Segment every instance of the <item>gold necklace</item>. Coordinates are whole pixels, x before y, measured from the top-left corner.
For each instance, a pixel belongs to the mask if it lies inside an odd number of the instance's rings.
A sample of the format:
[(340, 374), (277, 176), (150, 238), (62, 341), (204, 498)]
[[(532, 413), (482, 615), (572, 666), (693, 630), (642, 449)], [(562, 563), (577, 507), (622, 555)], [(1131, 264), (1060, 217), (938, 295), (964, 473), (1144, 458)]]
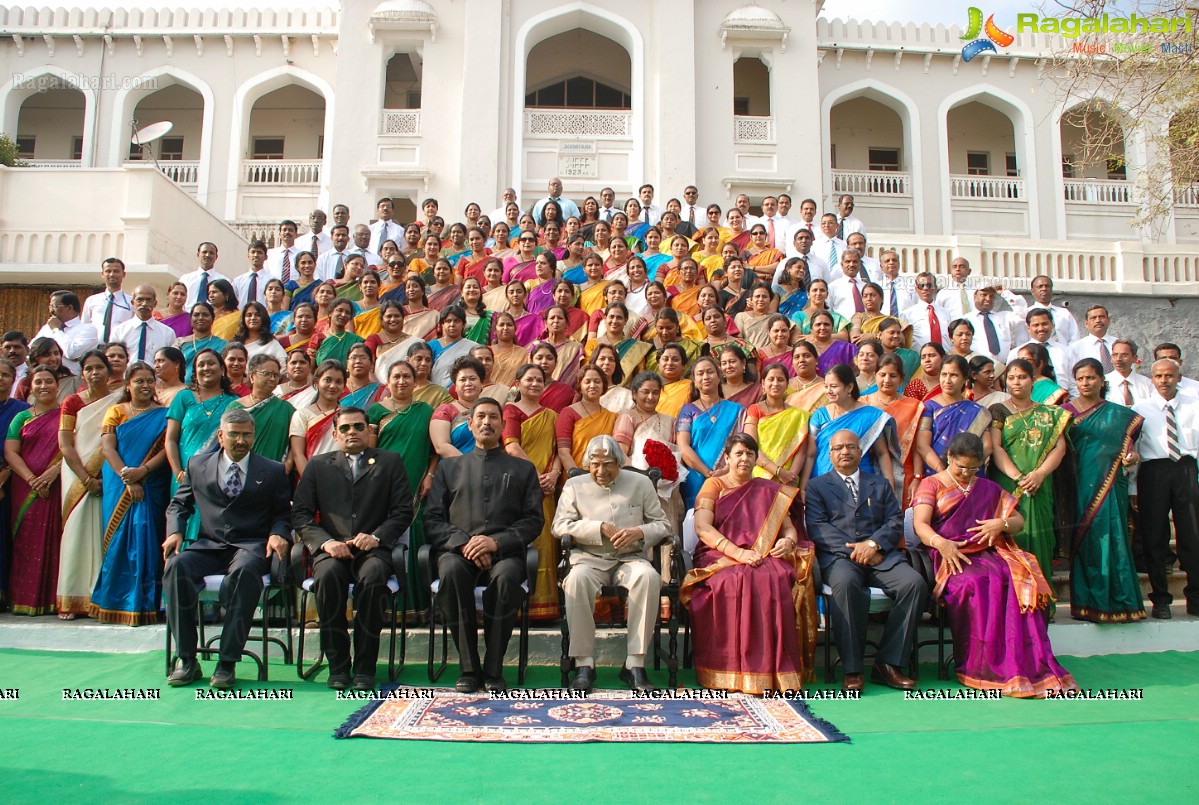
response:
[(972, 489), (976, 478), (972, 478), (968, 485), (966, 487), (962, 487), (953, 474), (947, 471), (947, 473), (954, 484), (964, 495), (968, 495)]

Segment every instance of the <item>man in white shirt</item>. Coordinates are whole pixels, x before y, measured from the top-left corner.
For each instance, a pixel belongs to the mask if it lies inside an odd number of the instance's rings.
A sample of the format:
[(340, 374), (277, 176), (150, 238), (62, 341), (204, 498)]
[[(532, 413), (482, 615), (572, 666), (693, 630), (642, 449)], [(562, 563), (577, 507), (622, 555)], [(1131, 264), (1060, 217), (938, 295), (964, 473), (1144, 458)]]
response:
[(1054, 322), (1051, 312), (1043, 307), (1027, 311), (1025, 319), (1027, 330), (1030, 338), (1020, 348), (1028, 344), (1039, 344), (1047, 350), (1054, 369), (1055, 380), (1060, 387), (1069, 391), (1072, 398), (1076, 393), (1072, 372), (1073, 365), (1069, 359), (1069, 353), (1066, 348), (1052, 341)]
[(863, 222), (852, 215), (855, 205), (853, 196), (849, 194), (844, 194), (839, 198), (837, 210), (838, 227), (837, 236), (846, 240), (851, 234), (858, 233), (866, 234)]
[(318, 256), (315, 274), (315, 278), (320, 281), (335, 279), (339, 274), (351, 252), (347, 250), (349, 246), (349, 227), (345, 225), (335, 225), (330, 232), (332, 247)]
[(841, 256), (840, 266), (843, 276), (829, 283), (829, 296), (827, 302), (829, 308), (849, 320), (854, 314), (865, 310), (860, 293), (867, 281), (860, 276), (861, 264), (861, 256), (856, 250), (847, 249)]
[(1186, 610), (1189, 615), (1199, 615), (1199, 519), (1196, 503), (1199, 492), (1199, 401), (1178, 393), (1178, 382), (1181, 376), (1180, 365), (1169, 357), (1154, 361), (1151, 380), (1156, 391), (1148, 400), (1135, 404), (1132, 409), (1144, 418), (1137, 447), (1142, 463), (1138, 475), (1138, 528), (1151, 588), (1152, 618), (1169, 619), (1172, 615), (1170, 608), (1173, 597), (1169, 590), (1166, 563), (1171, 533), (1171, 514), (1180, 565), (1187, 575), (1185, 591), (1187, 597)]
[(171, 327), (155, 319), (153, 315), (157, 300), (155, 288), (147, 283), (136, 287), (132, 298), (135, 317), (118, 326), (113, 334), (113, 341), (123, 343), (128, 353), (130, 363), (137, 361), (152, 363), (157, 351), (175, 343), (177, 335)]
[[(793, 205), (793, 200), (788, 194), (783, 193), (778, 195), (777, 199), (778, 203), (778, 214), (787, 230), (796, 222), (788, 216)], [(782, 238), (786, 238), (785, 230)]]
[(832, 213), (825, 213), (820, 220), (820, 231), (816, 234), (813, 249), (817, 256), (821, 257), (830, 267), (839, 266), (841, 262), (841, 255), (848, 247), (844, 240), (837, 236), (837, 216)]
[(651, 226), (656, 225), (660, 219), (662, 209), (652, 204), (655, 193), (655, 190), (652, 184), (642, 184), (638, 191), (638, 195), (641, 206), (641, 211), (638, 220)]
[(376, 211), (378, 219), (369, 226), (370, 235), (367, 247), (373, 248), (376, 253), (381, 251), (382, 243), (388, 240), (392, 240), (398, 244), (403, 243), (404, 226), (397, 221), (393, 220), (394, 206), (392, 198), (384, 197), (377, 202)]
[(1151, 380), (1135, 371), (1139, 350), (1135, 342), (1128, 339), (1116, 339), (1111, 351), (1114, 370), (1105, 376), (1109, 388), (1106, 396), (1106, 400), (1130, 407), (1151, 397), (1154, 391)]
[(543, 210), (546, 203), (552, 200), (559, 205), (562, 215), (563, 222), (571, 217), (581, 217), (577, 204), (563, 196), (563, 185), (560, 177), (553, 177), (547, 182), (548, 196), (538, 201), (532, 213), (535, 221), (540, 225), (544, 222)]
[(300, 248), (296, 243), (297, 224), (290, 220), (285, 220), (280, 223), (277, 231), (280, 245), (268, 250), (265, 262), (265, 267), (268, 278), (279, 279), (285, 284), (296, 276), (296, 258), (299, 253), (308, 250)]
[(766, 196), (762, 203), (762, 215), (754, 220), (754, 224), (760, 224), (767, 229), (767, 242), (770, 247), (786, 252), (787, 247), (786, 237), (788, 228), (786, 220), (778, 213), (778, 199), (773, 196)]
[(706, 206), (699, 203), (698, 188), (694, 185), (688, 185), (683, 192), (683, 200), (680, 210), (680, 221), (692, 225), (698, 232), (707, 226)]
[(856, 250), (862, 255), (862, 274), (865, 279), (872, 282), (879, 283), (882, 273), (880, 263), (878, 259), (868, 256), (866, 235), (858, 231), (846, 237), (845, 241), (848, 248)]
[(84, 301), (81, 314), (84, 323), (90, 324), (96, 328), (102, 342), (107, 343), (111, 336), (113, 328), (133, 316), (131, 298), (122, 288), (126, 272), (125, 264), (118, 257), (107, 258), (102, 264), (101, 271), (105, 286), (105, 291), (93, 294)]
[(971, 272), (971, 268), (967, 259), (963, 257), (957, 257), (951, 262), (950, 269), (951, 281), (937, 293), (937, 304), (954, 320), (968, 316), (976, 310), (973, 305), (967, 280)]
[(332, 212), (332, 222), (334, 226), (339, 225), (349, 225), (350, 219), (350, 210), (347, 205), (339, 203), (334, 205)]
[[(744, 193), (739, 193), (735, 200), (734, 206), (740, 210), (746, 221), (746, 228), (748, 228), (748, 223), (752, 217), (750, 214), (751, 201), (748, 195)], [(726, 222), (727, 220), (727, 210), (726, 212)]]
[(1086, 312), (1085, 325), (1087, 333), (1071, 345), (1070, 358), (1071, 366), (1086, 357), (1098, 359), (1104, 369), (1104, 373), (1110, 373), (1114, 368), (1111, 356), (1111, 350), (1114, 345), (1115, 337), (1108, 334), (1111, 318), (1105, 306), (1093, 304)]
[(601, 190), (600, 195), (598, 215), (600, 220), (610, 223), (614, 215), (622, 210), (615, 206), (615, 192), (611, 187), (606, 187)]
[(265, 285), (271, 278), (265, 266), (267, 251), (265, 243), (261, 241), (252, 241), (249, 246), (247, 252), (247, 257), (250, 267), (248, 271), (232, 280), (232, 284), (238, 300), (239, 307), (244, 307), (247, 302), (254, 301), (265, 303)]
[(1041, 308), (1049, 310), (1053, 316), (1055, 332), (1053, 341), (1069, 348), (1080, 336), (1079, 327), (1072, 313), (1064, 306), (1052, 304), (1053, 287), (1051, 278), (1045, 275), (1037, 275), (1031, 282), (1031, 294), (1034, 300), (1026, 305), (1028, 309)]
[(215, 264), (218, 258), (218, 250), (215, 244), (210, 242), (203, 242), (198, 245), (197, 254), (199, 269), (180, 276), (180, 281), (187, 287), (188, 293), (186, 305), (188, 310), (199, 301), (208, 301), (208, 287), (211, 282), (220, 279), (228, 281), (229, 277), (215, 270)]
[(792, 223), (788, 230), (787, 237), (788, 243), (792, 242), (796, 231), (800, 228), (807, 229), (814, 237), (818, 234), (819, 226), (815, 219), (818, 208), (815, 200), (809, 198), (802, 201), (799, 207), (799, 220)]
[(971, 347), (974, 352), (987, 355), (1001, 363), (1006, 364), (1012, 355), (1013, 344), (1019, 343), (1024, 333), (1023, 324), (1018, 315), (1011, 311), (994, 311), (994, 305), (996, 290), (989, 286), (975, 290), (974, 299), (975, 312), (965, 317), (974, 326), (975, 334)]
[(493, 223), (497, 223), (501, 221), (506, 221), (506, 206), (510, 203), (518, 203), (516, 189), (509, 187), (503, 191), (502, 198), (499, 206), (489, 214), (489, 218)]
[(948, 313), (936, 303), (937, 291), (937, 278), (930, 272), (924, 271), (915, 276), (915, 287), (917, 300), (901, 312), (901, 318), (912, 326), (912, 348), (918, 351), (928, 342), (935, 342), (945, 347), (949, 345), (948, 326), (951, 320)]
[[(813, 235), (807, 229), (796, 229), (794, 238), (793, 246), (788, 252), (788, 259), (795, 257), (803, 257), (807, 263), (809, 280), (823, 279), (826, 283), (843, 276), (839, 265), (831, 268), (823, 259), (812, 251)], [(780, 279), (785, 271), (787, 260), (782, 260), (775, 272), (774, 284), (779, 285)]]
[(312, 252), (316, 256), (332, 247), (330, 234), (324, 230), (327, 222), (327, 215), (323, 210), (314, 209), (309, 217), (309, 232), (295, 239), (295, 245), (302, 251)]
[(366, 225), (357, 224), (352, 231), (354, 246), (346, 250), (347, 257), (351, 254), (358, 254), (362, 255), (367, 266), (381, 266), (383, 261), (381, 256), (369, 248), (371, 240), (371, 231)]
[(95, 348), (99, 342), (98, 332), (94, 326), (84, 323), (80, 315), (81, 305), (77, 295), (69, 291), (60, 290), (52, 293), (49, 302), (49, 315), (45, 324), (35, 336), (34, 340), (45, 337), (54, 340), (60, 348), (62, 365), (78, 376), (80, 369), (79, 359), (88, 351)]
[(15, 378), (17, 382), (24, 377), (28, 369), (27, 363), (28, 351), (28, 340), (24, 333), (17, 331), (9, 331), (0, 336), (0, 356), (11, 362), (15, 368), (16, 373)]
[(911, 277), (900, 277), (900, 260), (898, 252), (892, 249), (887, 249), (881, 252), (877, 261), (878, 271), (872, 275), (872, 280), (883, 288), (883, 312), (888, 315), (899, 318), (903, 316), (903, 311), (912, 305), (916, 300), (912, 287), (913, 283)]
[(1156, 346), (1154, 350), (1154, 361), (1163, 358), (1169, 358), (1176, 361), (1180, 369), (1180, 378), (1177, 386), (1179, 394), (1187, 396), (1199, 398), (1199, 381), (1181, 374), (1181, 370), (1183, 365), (1181, 349), (1178, 345), (1171, 343), (1163, 343)]

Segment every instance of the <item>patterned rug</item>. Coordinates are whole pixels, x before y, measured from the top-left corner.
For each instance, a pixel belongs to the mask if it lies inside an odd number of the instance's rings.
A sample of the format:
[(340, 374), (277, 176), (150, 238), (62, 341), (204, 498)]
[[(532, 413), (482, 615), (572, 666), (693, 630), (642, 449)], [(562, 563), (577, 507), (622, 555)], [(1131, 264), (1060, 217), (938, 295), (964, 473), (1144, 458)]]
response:
[[(378, 738), (408, 740), (538, 743), (634, 742), (745, 743), (811, 743), (846, 742), (850, 739), (829, 723), (812, 715), (804, 701), (760, 698), (732, 693), (725, 698), (638, 698), (628, 691), (597, 691), (585, 698), (573, 698), (562, 690), (518, 690), (503, 698), (476, 694), (460, 694), (448, 689), (390, 688), (350, 717), (335, 733), (337, 738)], [(697, 697), (712, 692), (689, 691)]]

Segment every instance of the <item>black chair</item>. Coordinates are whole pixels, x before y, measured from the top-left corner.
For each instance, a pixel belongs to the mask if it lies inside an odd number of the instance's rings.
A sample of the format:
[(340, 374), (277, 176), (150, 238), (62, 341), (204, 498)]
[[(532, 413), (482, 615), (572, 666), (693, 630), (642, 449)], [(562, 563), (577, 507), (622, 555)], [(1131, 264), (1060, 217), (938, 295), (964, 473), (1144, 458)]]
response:
[[(938, 678), (946, 681), (949, 677), (949, 666), (953, 663), (952, 636), (949, 630), (947, 614), (944, 604), (935, 600), (932, 593), (935, 589), (936, 581), (932, 561), (927, 548), (922, 546), (909, 550), (909, 557), (913, 566), (929, 586), (930, 592), (929, 611), (936, 628), (937, 634), (936, 639), (917, 640), (913, 650), (913, 665), (918, 667), (918, 653), (921, 648), (935, 645), (937, 649), (937, 664)], [(950, 652), (946, 654), (946, 646), (950, 646)]]
[[(823, 580), (819, 565), (815, 563), (813, 570), (815, 584), (822, 605), (824, 662), (825, 681), (832, 684), (835, 680), (835, 668), (843, 662), (839, 652), (835, 662), (832, 656), (834, 644), (831, 614), (832, 602), (832, 590)], [(870, 603), (869, 614), (889, 612), (893, 606), (892, 601), (881, 588), (869, 587)], [(913, 679), (918, 678), (916, 646), (913, 646), (910, 656), (908, 674)], [(878, 647), (877, 641), (867, 638), (866, 646), (877, 651)]]
[[(668, 629), (667, 662), (670, 688), (677, 687), (677, 673), (680, 662), (678, 655), (678, 628), (682, 620), (680, 616), (679, 589), (683, 575), (682, 541), (680, 536), (673, 535), (654, 550), (650, 561), (660, 575), (662, 567), (661, 546), (671, 547), (670, 567), (670, 581), (662, 583), (661, 593), (669, 599), (669, 614), (663, 619), (660, 607), (655, 623), (653, 645), (655, 670), (662, 669), (661, 634), (663, 625)], [(565, 614), (565, 580), (571, 569), (569, 558), (574, 543), (569, 534), (559, 537), (561, 544), (558, 568), (558, 590), (560, 610), (563, 614), (561, 621), (561, 685), (566, 688), (569, 680), (569, 672), (575, 665), (569, 654), (569, 627)], [(621, 604), (616, 618), (603, 622), (597, 621), (596, 626), (608, 628), (627, 628), (628, 624), (624, 614), (627, 590), (619, 585), (612, 584), (602, 586), (598, 596), (620, 598)], [(656, 485), (662, 476), (660, 470), (653, 468), (647, 470), (626, 466), (623, 470), (645, 475)], [(568, 471), (568, 478), (586, 474), (586, 470), (575, 468)]]
[[(417, 566), (420, 577), (430, 592), (428, 666), (427, 671), (430, 682), (436, 682), (448, 665), (449, 629), (443, 618), (437, 599), (440, 588), (440, 581), (432, 562), (432, 544), (420, 546), (417, 556)], [(519, 641), (518, 684), (524, 685), (528, 665), (529, 649), (529, 598), (534, 587), (539, 560), (539, 550), (530, 545), (525, 553), (526, 577), (521, 586), (525, 594), (520, 606), (519, 619)], [(486, 586), (476, 586), (475, 591), (476, 612), (482, 612), (482, 596)], [(440, 625), (442, 633), (440, 659), (435, 659), (436, 632)]]
[[(269, 645), (274, 644), (282, 650), (285, 663), (291, 664), (293, 654), (293, 605), (294, 596), (289, 568), (277, 555), (272, 554), (271, 571), (262, 577), (263, 589), (259, 602), (260, 616), (254, 618), (251, 633), (257, 625), (259, 634), (254, 640), (261, 643), (260, 654), (248, 648), (250, 640), (242, 652), (242, 658), (250, 657), (258, 667), (258, 681), (268, 681), (268, 661)], [(207, 638), (203, 614), (203, 607), (198, 605), (196, 611), (198, 630), (197, 655), (207, 659), (218, 655), (220, 633)], [(226, 575), (218, 574), (203, 577), (204, 586), (199, 592), (199, 601), (212, 600), (218, 596)], [(166, 668), (169, 675), (173, 667), (173, 637), (168, 623), (166, 631)], [(269, 630), (280, 625), (271, 613), (281, 611), (282, 626), (286, 631), (286, 640), (270, 635)]]
[[(391, 597), (391, 610), (388, 667), (388, 680), (394, 683), (403, 669), (406, 656), (406, 627), (403, 616), (407, 606), (407, 576), (408, 536), (407, 532), (392, 549), (391, 556), (393, 575), (386, 581)], [(293, 577), (302, 579), (299, 609), (301, 620), (307, 611), (308, 602), (315, 586), (315, 580), (311, 575), (311, 555), (302, 541), (297, 541), (291, 552), (291, 560)], [(296, 668), (300, 679), (309, 680), (324, 666), (324, 654), (319, 649), (316, 657), (306, 668), (304, 656), (307, 630), (301, 622), (296, 658)], [(398, 660), (396, 650), (397, 634), (400, 645)], [(349, 590), (352, 601), (355, 585), (351, 584)]]

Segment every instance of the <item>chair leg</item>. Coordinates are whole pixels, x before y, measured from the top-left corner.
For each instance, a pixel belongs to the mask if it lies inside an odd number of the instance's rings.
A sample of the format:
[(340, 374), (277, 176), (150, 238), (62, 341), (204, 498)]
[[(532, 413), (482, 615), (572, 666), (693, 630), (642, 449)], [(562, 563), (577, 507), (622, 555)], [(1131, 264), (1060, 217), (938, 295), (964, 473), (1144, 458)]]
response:
[(269, 625), (270, 623), (268, 601), (270, 588), (264, 585), (260, 601), (260, 605), (262, 613), (262, 647), (261, 662), (259, 668), (259, 681), (268, 681), (269, 672), (268, 670), (269, 646)]
[[(308, 668), (304, 667), (305, 646), (307, 630), (302, 622), (300, 623), (296, 661), (297, 674), (301, 679), (306, 681), (314, 677), (323, 666), (323, 653), (319, 649), (319, 635), (318, 638), (318, 649), (317, 656)], [(307, 612), (309, 593), (306, 589), (301, 595), (300, 604), (300, 613)]]
[(429, 621), (429, 641), (427, 665), (427, 674), (430, 682), (436, 682), (448, 665), (448, 641), (449, 631), (448, 624), (442, 624), (441, 664), (435, 664), (436, 629), (439, 617), (439, 608), (437, 602), (437, 596), (433, 595), (430, 602)]
[(824, 653), (825, 681), (830, 684), (834, 682), (834, 675), (831, 655), (832, 645), (831, 634), (830, 601), (829, 597), (821, 596), (824, 603), (825, 618), (824, 641)]
[(528, 664), (529, 644), (529, 601), (530, 595), (526, 595), (522, 606), (521, 615), (518, 670), (518, 684), (523, 687), (525, 683)]
[(569, 672), (574, 664), (572, 659), (569, 654), (569, 645), (570, 641), (569, 626), (565, 613), (564, 600), (561, 610), (564, 614), (560, 622), (561, 645), (560, 662), (560, 683), (562, 688), (567, 688), (569, 681)]
[(172, 643), (172, 635), (170, 629), (169, 620), (165, 632), (166, 675), (169, 676), (173, 670)]
[(668, 658), (667, 662), (669, 687), (674, 690), (678, 685), (677, 674), (679, 665), (678, 650), (678, 618), (677, 613), (679, 604), (677, 595), (671, 598), (671, 611), (668, 626)]

